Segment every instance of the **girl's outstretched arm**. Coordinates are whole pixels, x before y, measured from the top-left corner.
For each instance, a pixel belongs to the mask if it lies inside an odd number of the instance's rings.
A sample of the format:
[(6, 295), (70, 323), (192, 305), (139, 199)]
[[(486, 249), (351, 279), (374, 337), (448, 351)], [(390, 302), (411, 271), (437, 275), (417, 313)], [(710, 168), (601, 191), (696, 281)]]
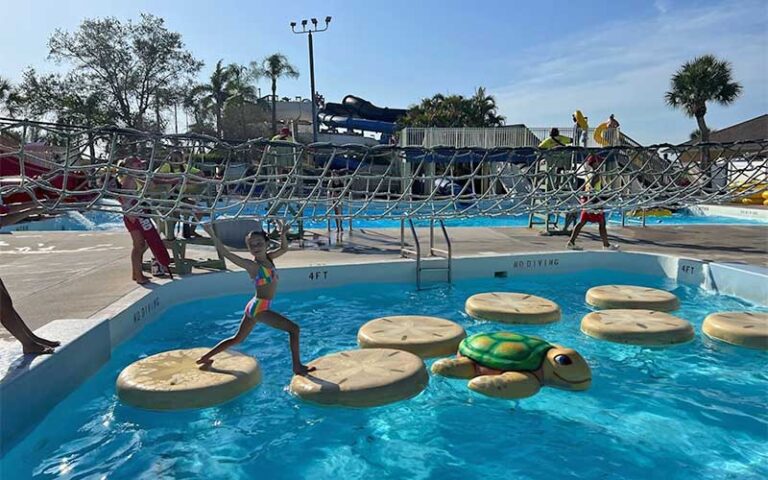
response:
[(254, 268), (255, 262), (251, 260), (241, 257), (233, 252), (225, 245), (221, 241), (216, 235), (212, 227), (209, 223), (208, 225), (203, 225), (204, 230), (206, 231), (214, 242), (216, 248), (224, 257), (240, 267), (249, 271)]
[(282, 255), (288, 251), (289, 244), (287, 238), (287, 234), (290, 229), (284, 222), (280, 222), (278, 227), (280, 232), (280, 247), (277, 248), (269, 252), (268, 253), (271, 258), (276, 258)]

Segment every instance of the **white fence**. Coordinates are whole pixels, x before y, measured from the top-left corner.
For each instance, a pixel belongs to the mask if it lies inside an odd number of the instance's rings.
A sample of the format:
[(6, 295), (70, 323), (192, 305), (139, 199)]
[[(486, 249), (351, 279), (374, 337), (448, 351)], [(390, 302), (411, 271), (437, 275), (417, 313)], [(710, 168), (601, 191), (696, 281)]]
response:
[[(445, 146), (460, 148), (471, 147), (487, 148), (502, 147), (535, 147), (549, 136), (551, 128), (537, 127), (527, 127), (523, 124), (510, 126), (487, 128), (406, 128), (401, 131), (399, 145), (403, 147), (417, 146), (426, 148)], [(628, 145), (636, 146), (637, 144), (621, 133), (619, 128), (601, 130), (602, 143), (598, 143), (595, 139), (595, 127), (584, 130), (572, 127), (557, 127), (560, 135), (570, 138), (573, 145), (592, 147)]]

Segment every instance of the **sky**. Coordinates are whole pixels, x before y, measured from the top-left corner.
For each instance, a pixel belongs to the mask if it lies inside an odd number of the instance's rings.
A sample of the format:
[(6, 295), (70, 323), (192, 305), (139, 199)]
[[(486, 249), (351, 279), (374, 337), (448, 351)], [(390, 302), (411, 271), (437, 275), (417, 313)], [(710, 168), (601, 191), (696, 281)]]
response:
[(199, 79), (205, 79), (218, 59), (245, 64), (276, 52), (284, 53), (302, 74), (298, 80), (280, 80), (278, 95), (309, 97), (309, 73), (306, 35), (292, 35), (289, 23), (303, 18), (333, 16), (329, 30), (314, 36), (316, 88), (329, 101), (339, 102), (347, 94), (359, 95), (381, 106), (405, 108), (437, 93), (470, 95), (481, 85), (494, 95), (508, 124), (524, 123), (531, 127), (570, 126), (572, 112), (580, 108), (594, 126), (614, 112), (624, 132), (642, 143), (681, 142), (696, 128), (695, 120), (666, 106), (663, 99), (671, 76), (682, 63), (708, 52), (732, 62), (734, 78), (744, 86), (744, 94), (730, 107), (711, 105), (706, 119), (711, 128), (722, 128), (768, 112), (768, 2), (763, 0), (547, 1), (388, 0), (384, 2), (327, 0), (256, 1), (148, 0), (38, 0), (31, 2), (0, 0), (0, 11), (6, 19), (0, 29), (0, 75), (17, 82), (28, 65), (43, 72), (58, 69), (47, 57), (47, 40), (55, 29), (74, 31), (84, 18), (111, 16), (135, 20), (142, 11), (165, 18), (168, 28), (181, 33), (187, 48), (205, 64)]

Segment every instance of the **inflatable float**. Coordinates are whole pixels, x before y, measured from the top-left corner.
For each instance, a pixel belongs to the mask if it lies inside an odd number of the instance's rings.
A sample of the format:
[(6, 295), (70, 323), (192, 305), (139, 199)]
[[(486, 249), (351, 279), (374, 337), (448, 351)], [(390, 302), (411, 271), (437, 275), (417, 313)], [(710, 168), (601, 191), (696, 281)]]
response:
[(475, 334), (462, 340), (456, 358), (438, 360), (432, 365), (432, 372), (445, 377), (469, 379), (468, 388), (481, 394), (497, 398), (514, 399), (529, 397), (535, 394), (544, 386), (550, 386), (561, 389), (576, 391), (587, 390), (591, 384), (591, 371), (587, 363), (579, 353), (572, 349), (549, 343), (540, 338), (509, 332), (496, 332)]
[(672, 293), (662, 290), (646, 287), (623, 285), (606, 285), (590, 288), (586, 294), (586, 303), (601, 309), (643, 309), (661, 311), (672, 311), (679, 308), (679, 299)]
[(737, 346), (756, 349), (768, 350), (768, 313), (760, 312), (734, 311), (730, 312), (720, 312), (711, 314), (706, 317), (702, 325), (702, 330), (708, 337)]
[(634, 210), (629, 212), (627, 216), (634, 217), (671, 217), (674, 213), (670, 210), (662, 208), (654, 208), (656, 209)]
[(583, 317), (581, 324), (581, 331), (592, 337), (616, 343), (650, 346), (670, 345), (688, 342), (694, 338), (694, 330), (691, 323), (667, 313), (652, 310), (614, 309), (590, 313)]
[(407, 351), (423, 358), (427, 358), (450, 355), (455, 352), (459, 344), (466, 336), (464, 329), (459, 325), (451, 321), (442, 318), (426, 316), (391, 316), (379, 318), (369, 321), (360, 328), (357, 335), (358, 343), (361, 348), (389, 348)]
[(211, 366), (202, 368), (195, 361), (210, 349), (204, 348), (183, 349), (159, 353), (137, 361), (122, 370), (117, 379), (116, 386), (118, 396), (122, 402), (140, 408), (152, 410), (179, 410), (209, 407), (226, 402), (251, 389), (260, 383), (262, 375), (259, 363), (255, 358), (232, 351), (226, 351), (216, 356)]
[(602, 146), (607, 146), (610, 144), (610, 140), (607, 137), (607, 133), (609, 122), (603, 122), (598, 125), (595, 129), (593, 133), (593, 138), (595, 142)]
[(580, 110), (576, 110), (573, 114), (576, 120), (577, 125), (580, 129), (585, 130), (588, 128), (588, 124), (586, 118)]
[(428, 375), (423, 359), (407, 351), (384, 348), (371, 348), (338, 352), (311, 361), (308, 365), (317, 369), (304, 376), (295, 375), (290, 384), (290, 391), (301, 399), (317, 404), (353, 407), (373, 407), (407, 399), (420, 393), (428, 383)]
[(138, 229), (145, 241), (155, 259), (165, 270), (171, 277), (173, 276), (170, 268), (171, 260), (170, 256), (160, 235), (151, 219), (142, 217), (125, 216), (124, 222), (128, 225), (132, 223), (138, 225)]
[(757, 191), (748, 195), (737, 198), (736, 201), (746, 205), (767, 205), (766, 200), (768, 200), (768, 184), (764, 183), (759, 183), (754, 181), (741, 184), (735, 187), (736, 192)]
[(468, 298), (465, 304), (465, 311), (474, 318), (514, 324), (541, 324), (559, 321), (561, 317), (561, 309), (555, 302), (541, 297), (523, 293), (501, 292), (488, 292), (474, 295)]

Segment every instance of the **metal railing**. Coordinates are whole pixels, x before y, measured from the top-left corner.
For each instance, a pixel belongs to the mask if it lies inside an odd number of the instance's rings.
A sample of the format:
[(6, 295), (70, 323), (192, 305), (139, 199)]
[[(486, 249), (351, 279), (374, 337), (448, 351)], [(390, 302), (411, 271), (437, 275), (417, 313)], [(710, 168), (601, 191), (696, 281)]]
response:
[[(528, 127), (524, 125), (514, 125), (501, 127), (486, 128), (405, 128), (400, 133), (400, 141), (399, 146), (404, 147), (414, 146), (428, 148), (440, 146), (448, 146), (458, 148), (475, 147), (484, 148), (507, 147), (536, 147), (549, 136), (551, 128), (537, 127)], [(602, 143), (598, 143), (595, 139), (596, 128), (580, 129), (569, 125), (569, 127), (557, 127), (561, 136), (569, 137), (572, 145), (591, 147), (630, 145), (636, 145), (636, 143), (621, 133), (619, 129), (601, 129)]]
[(452, 283), (452, 244), (443, 220), (437, 219), (443, 235), (444, 240), (446, 244), (446, 249), (440, 249), (435, 247), (435, 239), (434, 228), (435, 220), (431, 219), (429, 223), (429, 257), (439, 257), (447, 260), (447, 265), (444, 267), (424, 267), (422, 264), (422, 251), (420, 241), (412, 219), (407, 219), (413, 240), (415, 249), (407, 248), (405, 242), (405, 225), (406, 219), (401, 219), (400, 231), (401, 253), (401, 257), (408, 258), (414, 255), (416, 262), (416, 273), (417, 289), (421, 289), (422, 283), (422, 271), (445, 271), (447, 274), (447, 282)]

